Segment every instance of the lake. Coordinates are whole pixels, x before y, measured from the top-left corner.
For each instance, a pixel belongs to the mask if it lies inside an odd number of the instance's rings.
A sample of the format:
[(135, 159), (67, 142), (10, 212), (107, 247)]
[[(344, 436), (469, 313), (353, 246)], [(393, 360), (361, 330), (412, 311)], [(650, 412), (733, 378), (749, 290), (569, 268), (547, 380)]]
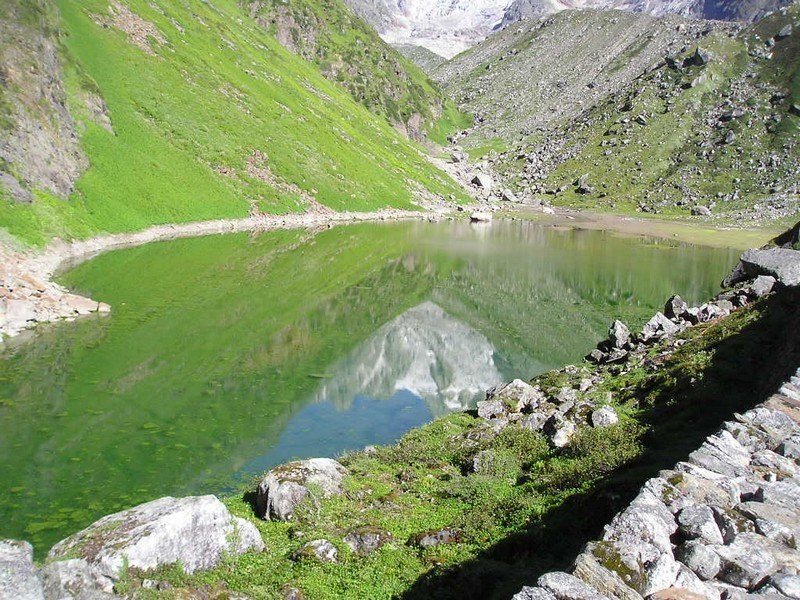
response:
[(290, 459), (336, 455), (347, 450), (392, 442), (406, 431), (449, 412), (473, 407), (489, 386), (581, 361), (618, 317), (637, 329), (676, 292), (695, 305), (711, 297), (739, 254), (733, 250), (712, 249), (663, 240), (547, 226), (527, 221), (496, 221), (492, 224), (401, 222), (183, 239), (106, 253), (61, 276), (62, 284), (113, 306), (113, 313), (39, 328), (29, 339), (0, 345), (0, 479), (6, 492), (0, 498), (0, 536), (32, 540), (40, 557), (54, 543), (106, 514), (164, 495), (236, 492), (265, 470)]

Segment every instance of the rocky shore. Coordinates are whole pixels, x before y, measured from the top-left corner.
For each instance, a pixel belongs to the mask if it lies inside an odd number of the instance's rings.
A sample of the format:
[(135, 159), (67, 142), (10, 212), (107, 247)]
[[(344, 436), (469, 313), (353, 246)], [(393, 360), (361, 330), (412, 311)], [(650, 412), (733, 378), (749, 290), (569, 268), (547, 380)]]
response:
[(273, 216), (263, 215), (246, 218), (155, 226), (139, 232), (107, 235), (70, 243), (56, 240), (39, 253), (15, 251), (0, 244), (0, 343), (4, 336), (12, 337), (39, 323), (70, 319), (94, 313), (108, 313), (112, 308), (106, 304), (73, 294), (52, 281), (53, 276), (62, 270), (110, 250), (179, 238), (252, 231), (266, 231), (274, 229), (311, 228), (347, 222), (380, 221), (430, 217), (436, 213), (385, 209), (369, 213), (320, 211)]

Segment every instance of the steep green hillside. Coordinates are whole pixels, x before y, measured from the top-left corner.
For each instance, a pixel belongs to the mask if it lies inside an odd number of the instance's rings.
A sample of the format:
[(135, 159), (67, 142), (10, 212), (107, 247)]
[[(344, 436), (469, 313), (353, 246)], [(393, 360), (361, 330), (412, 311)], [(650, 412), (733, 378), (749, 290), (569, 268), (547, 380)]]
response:
[[(317, 67), (286, 50), (233, 0), (186, 4), (169, 1), (59, 0), (57, 10), (48, 3), (14, 0), (0, 5), (1, 38), (0, 140), (10, 139), (12, 131), (39, 131), (51, 112), (61, 117), (65, 140), (79, 138), (85, 168), (68, 198), (48, 183), (76, 170), (57, 159), (64, 154), (57, 147), (34, 178), (24, 173), (25, 159), (0, 160), (0, 227), (27, 243), (42, 244), (52, 236), (85, 236), (99, 232), (133, 230), (157, 223), (244, 216), (261, 210), (276, 213), (314, 209), (320, 204), (336, 209), (368, 210), (386, 206), (409, 208), (422, 187), (439, 196), (458, 192), (450, 180), (429, 165), (420, 152), (382, 118), (371, 113), (322, 76)], [(31, 203), (20, 203), (13, 183), (34, 195)], [(59, 51), (50, 63), (41, 59), (49, 45)], [(40, 154), (36, 143), (48, 135), (33, 138), (31, 155)]]
[(274, 34), (284, 47), (317, 64), (325, 77), (337, 83), (373, 112), (384, 115), (410, 136), (419, 139), (423, 136), (425, 127), (438, 119), (445, 102), (441, 93), (419, 68), (381, 40), (375, 30), (357, 16), (339, 0), (312, 1), (308, 0), (252, 0), (245, 3), (251, 16), (263, 27)]

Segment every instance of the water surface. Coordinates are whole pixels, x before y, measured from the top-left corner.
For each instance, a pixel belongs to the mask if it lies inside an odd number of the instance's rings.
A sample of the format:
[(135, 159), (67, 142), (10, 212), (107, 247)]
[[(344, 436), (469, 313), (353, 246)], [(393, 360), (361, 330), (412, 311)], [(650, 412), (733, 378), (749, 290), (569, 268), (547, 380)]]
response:
[(695, 304), (714, 294), (737, 253), (645, 238), (625, 238), (602, 232), (560, 229), (527, 222), (498, 221), (487, 227), (456, 223), (359, 224), (318, 231), (282, 231), (178, 240), (107, 253), (65, 274), (63, 284), (113, 306), (113, 314), (40, 328), (30, 340), (7, 344), (0, 354), (0, 480), (7, 492), (0, 497), (0, 536), (32, 540), (40, 552), (104, 514), (164, 495), (226, 492), (272, 466), (294, 458), (331, 455), (370, 444), (390, 443), (407, 430), (445, 413), (473, 406), (487, 387), (580, 360), (605, 334), (609, 323), (618, 316), (639, 327), (676, 291)]

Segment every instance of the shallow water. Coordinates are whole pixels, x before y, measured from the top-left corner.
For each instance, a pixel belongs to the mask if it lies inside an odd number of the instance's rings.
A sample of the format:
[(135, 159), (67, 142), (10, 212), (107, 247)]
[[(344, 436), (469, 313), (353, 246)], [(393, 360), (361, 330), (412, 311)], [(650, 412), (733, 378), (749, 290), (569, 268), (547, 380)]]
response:
[(370, 444), (390, 443), (407, 430), (453, 410), (472, 407), (488, 386), (516, 377), (529, 378), (545, 370), (581, 360), (618, 316), (638, 328), (676, 291), (695, 304), (711, 296), (737, 256), (735, 251), (704, 248), (649, 238), (621, 237), (602, 232), (559, 229), (528, 222), (497, 221), (488, 227), (451, 222), (436, 224), (413, 222), (342, 226), (318, 232), (282, 231), (178, 240), (107, 253), (65, 274), (61, 283), (113, 306), (113, 314), (40, 328), (29, 341), (9, 343), (0, 353), (0, 480), (7, 492), (0, 497), (0, 536), (32, 540), (40, 556), (55, 542), (106, 514), (159, 496), (232, 491), (269, 467), (294, 458), (331, 455)]

